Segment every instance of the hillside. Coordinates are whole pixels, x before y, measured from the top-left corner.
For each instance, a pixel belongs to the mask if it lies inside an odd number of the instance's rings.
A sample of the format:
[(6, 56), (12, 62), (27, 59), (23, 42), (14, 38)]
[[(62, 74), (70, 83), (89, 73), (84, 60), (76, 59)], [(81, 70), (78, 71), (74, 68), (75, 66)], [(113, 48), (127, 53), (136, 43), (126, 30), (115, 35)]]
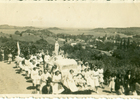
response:
[(32, 29), (28, 29), (26, 30), (21, 32), (20, 34), (25, 35), (25, 34), (28, 35), (33, 35), (42, 36), (40, 35), (45, 36), (45, 35), (48, 36), (53, 36), (51, 35), (55, 34), (50, 31), (46, 29), (32, 30), (34, 29), (30, 30)]
[(4, 24), (6, 25), (0, 25), (0, 29), (43, 29), (41, 28), (29, 26), (25, 26), (21, 27), (19, 26), (15, 26)]
[[(17, 31), (25, 33), (27, 30), (31, 30), (32, 31), (31, 33), (35, 34), (35, 35), (39, 34), (40, 35), (45, 35), (60, 34), (64, 34), (79, 35), (83, 35), (81, 34), (88, 35), (93, 35), (97, 37), (102, 36), (104, 36), (106, 33), (109, 37), (109, 35), (114, 35), (112, 34), (118, 33), (122, 35), (140, 35), (140, 27), (135, 27), (119, 28), (111, 28), (113, 27), (105, 28), (101, 28), (87, 29), (81, 28), (83, 29), (78, 29), (68, 28), (68, 29), (56, 27), (43, 28), (28, 26), (22, 26), (24, 27), (18, 26), (4, 25), (0, 25), (0, 32), (8, 34), (14, 34), (15, 32), (16, 31)], [(26, 32), (29, 33), (30, 33), (30, 32)]]
[(98, 33), (100, 32), (107, 33), (121, 33), (127, 35), (131, 35), (140, 34), (140, 27), (131, 27), (127, 28), (96, 28), (91, 30), (91, 31), (95, 32), (99, 32)]
[(63, 30), (61, 28), (53, 27), (51, 27), (46, 29), (50, 30)]
[(6, 25), (0, 25), (0, 29), (9, 29), (18, 28), (20, 27)]
[(28, 29), (33, 30), (39, 30), (43, 28), (39, 28), (30, 26), (21, 27), (17, 26), (5, 25), (0, 25), (0, 32), (8, 34), (14, 34), (16, 32), (14, 31), (19, 31), (20, 32), (24, 31)]

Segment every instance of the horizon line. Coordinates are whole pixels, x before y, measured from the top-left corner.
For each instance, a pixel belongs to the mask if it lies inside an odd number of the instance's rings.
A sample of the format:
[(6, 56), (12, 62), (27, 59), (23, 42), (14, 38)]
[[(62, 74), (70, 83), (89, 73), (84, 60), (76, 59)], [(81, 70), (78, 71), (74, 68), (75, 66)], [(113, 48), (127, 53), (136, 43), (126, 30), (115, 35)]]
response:
[(31, 25), (33, 26), (29, 25), (16, 25), (4, 24), (0, 24), (0, 26), (4, 25), (7, 26), (5, 25), (9, 26), (20, 27), (28, 27), (41, 28), (65, 28), (65, 29), (67, 28), (71, 29), (69, 28), (78, 29), (83, 29), (81, 28), (86, 29), (90, 29), (103, 28), (103, 29), (110, 28), (140, 28), (140, 26), (129, 26), (125, 27), (117, 26), (119, 27), (114, 26), (102, 27), (66, 27), (52, 26), (39, 26)]

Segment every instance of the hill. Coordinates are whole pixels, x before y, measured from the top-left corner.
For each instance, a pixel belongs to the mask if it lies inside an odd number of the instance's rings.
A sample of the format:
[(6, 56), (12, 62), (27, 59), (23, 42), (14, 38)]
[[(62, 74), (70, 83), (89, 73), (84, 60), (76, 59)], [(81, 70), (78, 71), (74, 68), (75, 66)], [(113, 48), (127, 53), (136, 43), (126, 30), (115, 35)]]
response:
[(4, 24), (6, 25), (0, 25), (0, 29), (43, 29), (41, 28), (29, 26), (25, 26), (21, 27), (19, 26), (15, 26)]
[(0, 32), (8, 34), (14, 34), (16, 32), (14, 31), (19, 31), (20, 32), (24, 31), (28, 29), (33, 30), (39, 30), (43, 28), (40, 28), (29, 26), (22, 27), (9, 25), (0, 25)]
[[(44, 28), (46, 27), (42, 28), (29, 26), (18, 26), (4, 25), (0, 25), (0, 32), (3, 33), (9, 34), (13, 34), (17, 31), (21, 32), (19, 33), (31, 34), (29, 33), (36, 35), (53, 35), (57, 34), (78, 35), (94, 35), (96, 37), (103, 36), (107, 34), (108, 36), (113, 35), (116, 33), (117, 33), (123, 36), (124, 37), (128, 35), (140, 35), (140, 27), (135, 27), (119, 28), (110, 27), (106, 28), (100, 28), (88, 29), (80, 28), (82, 29), (68, 28), (69, 29), (65, 28), (60, 28), (56, 27)], [(27, 33), (27, 30), (31, 30), (29, 31)]]
[(63, 30), (61, 28), (53, 27), (51, 27), (46, 29), (50, 30)]
[(113, 28), (109, 27), (111, 28), (96, 28), (91, 30), (91, 31), (101, 33), (99, 32), (108, 33), (119, 33), (127, 35), (133, 35), (140, 34), (140, 27), (134, 27), (120, 28)]
[(15, 26), (4, 25), (0, 25), (0, 29), (8, 29), (19, 28)]

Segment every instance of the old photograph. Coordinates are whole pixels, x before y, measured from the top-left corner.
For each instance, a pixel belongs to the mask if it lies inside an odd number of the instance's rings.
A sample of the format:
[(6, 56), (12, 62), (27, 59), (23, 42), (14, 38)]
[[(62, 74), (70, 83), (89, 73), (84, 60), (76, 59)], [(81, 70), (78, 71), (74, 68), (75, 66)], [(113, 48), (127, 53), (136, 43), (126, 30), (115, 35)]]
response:
[(69, 95), (85, 95), (94, 96), (98, 95), (115, 96), (140, 96), (140, 3), (111, 3), (107, 2), (103, 3), (97, 3), (93, 2), (89, 3), (73, 2), (49, 2), (45, 3), (35, 2), (30, 3), (26, 2), (0, 2), (0, 94), (22, 94), (43, 95), (65, 95), (66, 97)]

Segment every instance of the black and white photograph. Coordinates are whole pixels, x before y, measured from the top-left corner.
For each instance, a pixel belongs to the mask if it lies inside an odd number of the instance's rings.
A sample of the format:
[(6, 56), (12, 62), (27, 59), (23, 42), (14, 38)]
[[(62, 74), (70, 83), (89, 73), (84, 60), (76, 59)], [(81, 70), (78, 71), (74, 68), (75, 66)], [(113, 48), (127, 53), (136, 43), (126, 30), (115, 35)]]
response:
[(25, 1), (11, 2), (13, 1), (0, 2), (0, 95), (7, 94), (30, 94), (34, 96), (37, 95), (66, 95), (81, 95), (94, 96), (98, 95), (113, 96), (140, 96), (140, 3), (127, 2), (115, 3), (107, 1), (107, 2), (79, 2), (74, 1), (58, 2), (48, 1), (43, 3), (38, 1), (31, 2)]

